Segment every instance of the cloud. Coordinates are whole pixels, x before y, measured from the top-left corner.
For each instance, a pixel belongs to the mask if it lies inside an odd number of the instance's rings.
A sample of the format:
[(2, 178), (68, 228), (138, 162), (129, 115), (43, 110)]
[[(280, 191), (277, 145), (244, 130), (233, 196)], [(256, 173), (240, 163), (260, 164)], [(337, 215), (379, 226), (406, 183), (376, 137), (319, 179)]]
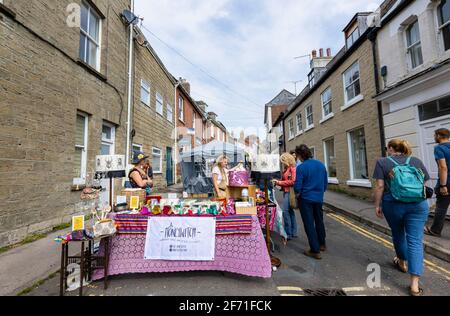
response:
[(151, 35), (147, 34), (149, 41), (174, 76), (187, 78), (191, 83), (193, 98), (204, 99), (227, 127), (250, 126), (259, 127), (263, 125), (264, 105), (274, 97), (281, 89), (285, 88), (293, 92), (294, 86), (290, 81), (304, 80), (300, 83), (299, 90), (306, 84), (309, 67), (308, 59), (293, 60), (295, 56), (308, 54), (314, 49), (331, 47), (335, 54), (344, 44), (344, 37), (341, 31), (357, 11), (372, 10), (377, 3), (375, 0), (369, 3), (365, 0), (176, 0), (136, 0), (136, 12), (145, 18), (144, 25), (171, 46), (229, 87), (231, 91), (185, 61)]

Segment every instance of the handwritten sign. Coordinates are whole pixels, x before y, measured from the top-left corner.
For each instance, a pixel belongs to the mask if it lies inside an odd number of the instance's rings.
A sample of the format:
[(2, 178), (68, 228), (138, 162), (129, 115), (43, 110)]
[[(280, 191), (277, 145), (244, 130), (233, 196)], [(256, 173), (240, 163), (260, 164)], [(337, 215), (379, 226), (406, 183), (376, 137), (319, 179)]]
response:
[(73, 216), (72, 219), (72, 231), (79, 231), (84, 230), (85, 225), (85, 219), (84, 215), (80, 215), (82, 216)]
[(149, 219), (148, 223), (144, 258), (148, 260), (188, 261), (213, 261), (215, 253), (216, 223), (215, 218), (183, 217), (154, 217)]

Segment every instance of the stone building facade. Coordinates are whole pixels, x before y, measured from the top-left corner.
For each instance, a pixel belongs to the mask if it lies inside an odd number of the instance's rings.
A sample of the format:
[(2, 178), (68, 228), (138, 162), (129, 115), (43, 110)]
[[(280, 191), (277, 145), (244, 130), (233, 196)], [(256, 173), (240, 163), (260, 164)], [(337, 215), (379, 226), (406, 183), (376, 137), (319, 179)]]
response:
[[(301, 144), (306, 144), (311, 147), (316, 159), (323, 161), (327, 166), (329, 177), (330, 189), (341, 191), (367, 198), (372, 197), (371, 189), (373, 185), (371, 178), (376, 162), (382, 155), (377, 103), (373, 98), (376, 93), (372, 44), (367, 38), (367, 34), (370, 30), (355, 35), (352, 31), (365, 28), (358, 24), (365, 20), (359, 13), (345, 29), (347, 44), (326, 66), (326, 71), (311, 84), (293, 101), (284, 117), (284, 141), (287, 153)], [(311, 65), (313, 69), (316, 60), (312, 58)]]
[[(87, 179), (93, 178), (95, 156), (105, 151), (125, 154), (128, 31), (120, 16), (121, 11), (130, 8), (130, 0), (43, 0), (25, 1), (3, 0), (0, 8), (0, 142), (0, 247), (18, 242), (30, 234), (50, 229), (59, 224), (69, 222), (72, 214), (79, 214), (84, 204), (80, 202), (80, 190)], [(67, 24), (70, 11), (66, 8), (74, 3), (82, 6), (81, 25)]]
[[(166, 187), (175, 183), (175, 166), (174, 161), (176, 136), (175, 131), (176, 112), (175, 108), (176, 100), (175, 78), (171, 75), (148, 42), (143, 46), (139, 45), (136, 41), (135, 45), (134, 64), (134, 85), (133, 126), (134, 136), (132, 140), (134, 150), (138, 149), (149, 155), (153, 170), (154, 176), (154, 184), (156, 190)], [(139, 34), (140, 30), (136, 29)]]

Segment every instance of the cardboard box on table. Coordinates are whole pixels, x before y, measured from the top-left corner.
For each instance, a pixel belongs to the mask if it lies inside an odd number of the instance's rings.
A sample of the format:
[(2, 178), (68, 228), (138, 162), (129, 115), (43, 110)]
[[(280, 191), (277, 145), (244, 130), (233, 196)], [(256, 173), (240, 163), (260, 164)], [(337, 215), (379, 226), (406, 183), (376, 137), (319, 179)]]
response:
[[(249, 194), (248, 195), (249, 201), (253, 201), (253, 203), (256, 203), (256, 186), (254, 185), (248, 185), (244, 186), (228, 186), (226, 192), (227, 196), (227, 200), (232, 199), (237, 200), (242, 199), (242, 190), (247, 189)], [(257, 215), (257, 211), (256, 204), (255, 206), (249, 207), (236, 207), (236, 214), (239, 215)]]

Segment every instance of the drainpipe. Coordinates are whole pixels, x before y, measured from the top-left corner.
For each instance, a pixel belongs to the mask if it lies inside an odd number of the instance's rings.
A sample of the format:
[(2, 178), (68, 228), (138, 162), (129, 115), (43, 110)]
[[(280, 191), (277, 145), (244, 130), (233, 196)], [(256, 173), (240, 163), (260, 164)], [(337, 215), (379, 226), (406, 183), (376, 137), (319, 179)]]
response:
[[(133, 85), (132, 87), (133, 82), (132, 78), (133, 72), (133, 36), (134, 28), (132, 22), (129, 26), (129, 54), (128, 77), (128, 93), (127, 116), (127, 129), (126, 152), (126, 168), (128, 168), (130, 160), (131, 144), (131, 125), (132, 121), (131, 117), (131, 113), (133, 90)], [(134, 14), (134, 0), (131, 0), (131, 10)]]
[[(378, 29), (374, 28), (368, 35), (368, 39), (372, 42), (372, 53), (374, 68), (374, 76), (376, 91), (377, 94), (380, 93), (380, 86), (379, 75), (378, 71), (377, 46), (376, 42)], [(386, 151), (385, 147), (386, 141), (384, 125), (384, 121), (382, 103), (381, 101), (377, 101), (378, 119), (380, 134), (381, 152), (383, 157), (386, 157)]]
[(174, 165), (175, 163), (174, 170), (174, 183), (177, 184), (177, 175), (178, 155), (178, 129), (177, 125), (178, 121), (178, 115), (177, 90), (180, 84), (181, 83), (177, 80), (175, 85), (174, 86), (174, 105), (175, 111), (174, 123), (175, 121), (174, 132), (175, 136), (174, 137)]

